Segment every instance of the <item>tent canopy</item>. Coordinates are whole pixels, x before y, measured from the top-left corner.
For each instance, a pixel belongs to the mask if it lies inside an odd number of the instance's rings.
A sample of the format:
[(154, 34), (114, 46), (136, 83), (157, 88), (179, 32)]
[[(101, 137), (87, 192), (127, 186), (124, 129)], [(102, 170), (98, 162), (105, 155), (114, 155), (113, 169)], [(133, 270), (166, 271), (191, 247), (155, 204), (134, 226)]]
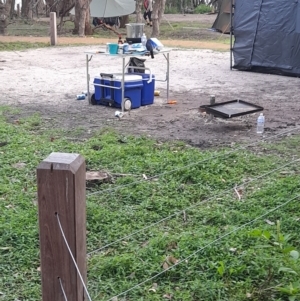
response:
[(220, 32), (225, 33), (230, 33), (230, 21), (231, 5), (231, 1), (234, 5), (234, 0), (226, 0), (222, 0), (222, 1), (219, 12), (215, 21), (213, 25), (212, 24), (212, 28)]
[(132, 14), (135, 10), (136, 3), (135, 0), (93, 0), (90, 4), (90, 9), (92, 18), (93, 17), (103, 17), (107, 18), (110, 17), (114, 17)]
[[(135, 0), (92, 0), (90, 3), (90, 9), (91, 17), (107, 18), (120, 16), (132, 14), (135, 10), (136, 4)], [(69, 12), (74, 15), (75, 15), (75, 9), (74, 8)]]
[(300, 1), (282, 0), (278, 1), (270, 0), (235, 0), (235, 9), (233, 29), (235, 39), (233, 48), (234, 62), (233, 68), (241, 70), (249, 70), (272, 73), (296, 76), (300, 76)]

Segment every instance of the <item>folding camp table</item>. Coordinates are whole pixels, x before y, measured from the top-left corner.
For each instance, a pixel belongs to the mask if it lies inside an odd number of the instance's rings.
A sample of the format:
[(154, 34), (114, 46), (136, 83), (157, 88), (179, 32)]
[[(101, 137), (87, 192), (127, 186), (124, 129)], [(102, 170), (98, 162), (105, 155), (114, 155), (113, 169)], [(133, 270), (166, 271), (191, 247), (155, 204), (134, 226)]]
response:
[[(129, 59), (132, 57), (137, 57), (146, 59), (147, 57), (144, 52), (140, 54), (136, 52), (134, 53), (119, 54), (115, 54), (115, 55), (107, 53), (103, 50), (103, 52), (99, 51), (93, 51), (95, 52), (90, 51), (84, 52), (86, 56), (86, 64), (87, 86), (87, 92), (89, 104), (91, 104), (90, 81), (89, 66), (89, 62), (92, 60), (93, 56), (102, 58), (102, 59), (106, 57), (121, 58), (122, 66), (122, 79), (121, 83), (122, 97), (122, 112), (124, 112), (124, 86), (125, 70), (129, 63)], [(167, 102), (169, 99), (169, 83), (170, 59), (169, 55), (172, 49), (166, 49), (159, 50), (155, 55), (155, 56), (159, 55), (163, 55), (165, 57), (167, 64), (166, 77), (164, 80), (160, 80), (154, 79), (157, 81), (167, 82)], [(134, 66), (131, 68), (135, 69), (150, 70), (149, 68), (143, 67), (138, 67)], [(126, 64), (126, 59), (128, 59), (128, 61)]]

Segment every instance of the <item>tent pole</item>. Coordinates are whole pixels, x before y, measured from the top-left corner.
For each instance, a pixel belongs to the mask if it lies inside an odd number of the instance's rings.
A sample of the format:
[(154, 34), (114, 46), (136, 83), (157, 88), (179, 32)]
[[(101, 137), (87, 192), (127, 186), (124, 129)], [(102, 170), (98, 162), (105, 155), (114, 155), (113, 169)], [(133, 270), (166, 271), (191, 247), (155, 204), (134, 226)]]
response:
[(232, 39), (233, 41), (232, 36), (232, 32), (233, 28), (232, 25), (233, 9), (233, 0), (231, 0), (230, 7), (230, 70), (232, 70)]

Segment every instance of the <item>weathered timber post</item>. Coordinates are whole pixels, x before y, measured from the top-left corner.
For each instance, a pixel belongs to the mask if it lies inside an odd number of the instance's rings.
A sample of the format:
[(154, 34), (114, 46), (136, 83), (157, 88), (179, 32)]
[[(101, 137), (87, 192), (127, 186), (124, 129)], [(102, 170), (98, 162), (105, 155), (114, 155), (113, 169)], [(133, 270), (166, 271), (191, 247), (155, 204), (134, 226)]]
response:
[(38, 202), (39, 220), (40, 242), (41, 271), (42, 277), (42, 301), (65, 301), (63, 290), (68, 300), (77, 301), (84, 301), (84, 288), (66, 245), (58, 221), (58, 216), (66, 239), (84, 281), (86, 284), (86, 206), (85, 191), (86, 189), (85, 178), (86, 171), (84, 158), (78, 154), (58, 153), (51, 153), (48, 157), (40, 163), (37, 169)]
[(50, 15), (50, 45), (55, 46), (57, 43), (57, 34), (56, 17), (56, 12), (51, 12)]

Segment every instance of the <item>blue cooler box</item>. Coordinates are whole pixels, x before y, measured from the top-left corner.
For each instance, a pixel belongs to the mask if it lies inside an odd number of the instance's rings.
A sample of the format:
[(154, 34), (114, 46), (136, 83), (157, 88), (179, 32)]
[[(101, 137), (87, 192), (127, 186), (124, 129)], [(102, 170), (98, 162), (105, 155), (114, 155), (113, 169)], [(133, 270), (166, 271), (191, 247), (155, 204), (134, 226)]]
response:
[[(97, 104), (105, 104), (109, 105), (110, 104), (116, 107), (121, 108), (122, 102), (122, 93), (121, 89), (113, 89), (121, 87), (122, 75), (113, 75), (113, 78), (99, 77), (94, 77), (95, 96), (95, 100)], [(138, 75), (128, 75), (126, 74), (124, 78), (124, 97), (129, 99), (131, 103), (131, 109), (139, 108), (141, 105), (141, 100), (143, 85), (143, 80), (142, 76)], [(96, 86), (99, 84), (107, 86), (111, 86), (113, 88), (107, 87)], [(103, 103), (103, 99), (108, 101)]]
[(150, 74), (148, 73), (134, 73), (134, 75), (137, 75), (142, 76), (143, 80), (143, 86), (141, 100), (141, 104), (142, 106), (149, 105), (153, 104), (154, 102), (155, 82), (155, 75), (152, 74), (152, 80), (149, 84), (148, 82), (150, 78)]

